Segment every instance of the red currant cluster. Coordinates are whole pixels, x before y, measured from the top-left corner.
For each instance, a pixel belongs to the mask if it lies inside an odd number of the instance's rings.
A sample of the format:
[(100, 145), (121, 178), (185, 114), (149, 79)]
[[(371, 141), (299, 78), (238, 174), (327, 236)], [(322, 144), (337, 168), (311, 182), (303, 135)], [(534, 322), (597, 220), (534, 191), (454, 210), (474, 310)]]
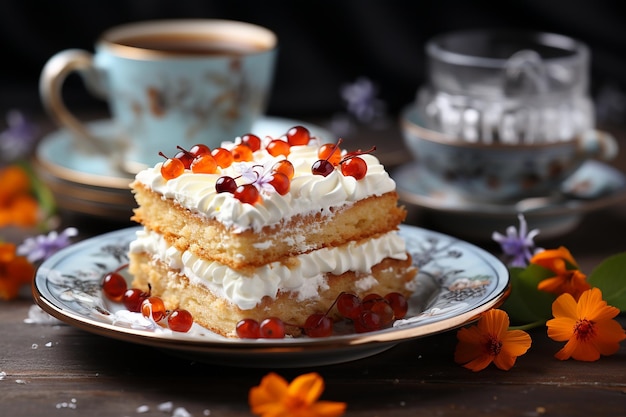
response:
[[(178, 147), (179, 151), (172, 159), (160, 152), (159, 154), (166, 159), (161, 168), (161, 174), (167, 180), (175, 178), (183, 174), (186, 170), (190, 170), (194, 173), (207, 173), (211, 174), (217, 172), (217, 168), (227, 168), (234, 162), (248, 162), (253, 160), (253, 153), (261, 148), (262, 142), (258, 136), (250, 133), (242, 136), (240, 141), (229, 150), (219, 147), (212, 150), (204, 144), (197, 144), (188, 150)], [(309, 130), (302, 126), (294, 126), (285, 135), (286, 140), (280, 139), (273, 139), (267, 144), (266, 149), (273, 156), (283, 155), (288, 156), (291, 146), (308, 144), (311, 138)]]
[[(169, 158), (161, 152), (159, 154), (167, 159), (161, 167), (161, 174), (166, 181), (178, 177), (188, 170), (194, 173), (215, 174), (219, 168), (227, 168), (234, 162), (249, 162), (253, 160), (253, 153), (261, 149), (262, 141), (258, 136), (249, 133), (241, 137), (240, 141), (229, 150), (219, 147), (212, 150), (207, 145), (197, 144), (188, 150), (178, 147), (179, 151), (173, 158)], [(294, 172), (293, 164), (286, 160), (281, 160), (271, 170), (268, 177), (257, 175), (257, 180), (246, 184), (237, 184), (236, 178), (228, 176), (222, 176), (217, 179), (215, 188), (218, 193), (228, 192), (243, 203), (255, 204), (261, 200), (260, 187), (257, 183), (263, 177), (266, 183), (272, 186), (279, 194), (284, 195), (289, 191)], [(354, 177), (358, 180), (364, 178), (367, 172), (367, 164), (359, 155), (373, 152), (375, 148), (365, 151), (359, 150), (345, 154), (342, 158), (342, 151), (339, 147), (341, 139), (335, 144), (324, 144), (319, 148), (318, 153), (319, 160), (313, 164), (311, 170), (314, 175), (326, 176), (339, 167), (343, 175)], [(265, 150), (273, 156), (289, 156), (291, 146), (298, 146), (307, 145), (311, 139), (310, 131), (302, 126), (295, 126), (290, 129), (280, 138), (270, 140), (266, 145)]]
[[(326, 313), (314, 313), (308, 317), (301, 329), (304, 334), (310, 337), (327, 337), (332, 335), (333, 329), (333, 322), (329, 315), (335, 305), (340, 316), (353, 322), (355, 332), (360, 333), (384, 329), (392, 325), (394, 320), (404, 318), (408, 310), (408, 303), (405, 297), (397, 292), (390, 293), (383, 297), (375, 293), (366, 295), (362, 300), (356, 295), (344, 292), (339, 295)], [(269, 317), (260, 322), (249, 318), (239, 321), (236, 326), (236, 333), (239, 338), (245, 339), (268, 338), (284, 338), (286, 333), (285, 326), (296, 326), (284, 322), (276, 317)]]
[(321, 175), (325, 177), (334, 171), (336, 167), (340, 167), (341, 172), (345, 176), (351, 176), (358, 180), (364, 178), (367, 172), (367, 163), (358, 156), (375, 151), (375, 146), (367, 151), (358, 150), (347, 154), (341, 157), (341, 150), (339, 146), (342, 142), (340, 138), (336, 144), (325, 144), (320, 147), (318, 151), (319, 160), (314, 163), (311, 170), (314, 175)]
[[(216, 180), (215, 188), (217, 193), (228, 192), (243, 203), (256, 204), (261, 198), (259, 190), (256, 185), (256, 181), (247, 184), (237, 185), (236, 179), (229, 176), (221, 176)], [(295, 170), (292, 163), (287, 160), (279, 160), (272, 168), (269, 173), (267, 184), (271, 185), (280, 195), (285, 195), (289, 191), (291, 183)], [(257, 172), (257, 181), (262, 178)]]
[(127, 310), (134, 312), (141, 312), (144, 317), (153, 319), (157, 323), (165, 320), (169, 328), (174, 331), (183, 332), (188, 332), (193, 323), (193, 317), (186, 309), (177, 309), (170, 311), (166, 309), (162, 299), (156, 296), (151, 296), (150, 292), (146, 292), (136, 288), (128, 288), (125, 278), (120, 274), (120, 270), (128, 266), (124, 265), (114, 271), (106, 273), (102, 281), (102, 290), (104, 295), (111, 301), (123, 303)]

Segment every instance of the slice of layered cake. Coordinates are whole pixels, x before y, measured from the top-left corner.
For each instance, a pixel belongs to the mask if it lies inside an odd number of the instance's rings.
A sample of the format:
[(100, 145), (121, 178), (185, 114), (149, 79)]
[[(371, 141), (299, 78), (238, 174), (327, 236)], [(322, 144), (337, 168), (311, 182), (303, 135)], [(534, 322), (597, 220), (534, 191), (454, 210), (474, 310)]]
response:
[(325, 144), (310, 136), (306, 128), (297, 125), (282, 137), (261, 139), (254, 135), (246, 135), (212, 150), (199, 145), (138, 173), (131, 187), (138, 205), (132, 218), (144, 227), (130, 247), (130, 272), (134, 278), (133, 285), (163, 299), (168, 309), (183, 308), (190, 312), (197, 323), (221, 335), (235, 336), (237, 323), (244, 319), (263, 320), (272, 316), (287, 324), (287, 334), (299, 335), (306, 320), (314, 313), (326, 313), (342, 293), (357, 295), (400, 293), (407, 298), (412, 292), (416, 271), (397, 228), (407, 213), (399, 206), (394, 182), (374, 155), (367, 152), (341, 150), (341, 143)]

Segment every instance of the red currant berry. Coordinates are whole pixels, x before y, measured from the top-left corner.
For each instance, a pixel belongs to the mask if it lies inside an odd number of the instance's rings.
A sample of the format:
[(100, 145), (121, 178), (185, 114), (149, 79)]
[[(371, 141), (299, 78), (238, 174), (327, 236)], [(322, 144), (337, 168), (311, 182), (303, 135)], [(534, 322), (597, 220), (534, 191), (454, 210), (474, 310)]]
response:
[(290, 147), (289, 143), (283, 140), (279, 139), (274, 139), (267, 144), (266, 149), (269, 154), (273, 156), (277, 156), (282, 155), (286, 157), (290, 154)]
[(338, 145), (334, 144), (324, 144), (319, 148), (318, 153), (318, 157), (328, 161), (335, 166), (339, 164), (341, 160), (341, 150)]
[(310, 138), (310, 133), (308, 129), (302, 126), (295, 126), (288, 130), (286, 135), (289, 145), (293, 146), (304, 145), (308, 145)]
[(189, 153), (195, 157), (206, 154), (210, 154), (211, 153), (211, 149), (207, 145), (203, 144), (197, 144), (193, 146), (190, 148)]
[(178, 177), (184, 173), (185, 167), (182, 161), (178, 159), (167, 158), (163, 153), (158, 153), (165, 158), (167, 159), (162, 165), (160, 169), (161, 174), (165, 180), (169, 180)]
[(340, 314), (344, 317), (349, 319), (354, 320), (360, 316), (361, 310), (361, 300), (356, 295), (348, 293), (341, 293), (337, 299), (337, 308)]
[(274, 317), (263, 319), (263, 321), (260, 324), (260, 337), (265, 338), (285, 338), (285, 326), (281, 319)]
[(224, 148), (219, 147), (212, 150), (211, 154), (215, 159), (219, 167), (226, 168), (230, 166), (235, 161), (231, 152)]
[(141, 312), (143, 316), (147, 318), (152, 317), (153, 320), (157, 322), (163, 319), (166, 315), (166, 309), (161, 297), (151, 296), (142, 301), (141, 306)]
[(393, 310), (386, 300), (382, 299), (374, 302), (371, 306), (369, 310), (373, 313), (377, 314), (380, 318), (380, 328), (385, 327), (391, 324), (394, 320), (394, 312)]
[(258, 136), (249, 133), (241, 137), (241, 143), (244, 144), (249, 147), (252, 151), (256, 151), (260, 149), (261, 145), (261, 140)]
[(237, 185), (235, 180), (229, 176), (222, 176), (217, 179), (215, 184), (216, 192), (219, 193), (227, 192), (232, 193), (237, 189)]
[(247, 162), (252, 161), (253, 157), (253, 152), (251, 148), (243, 144), (238, 144), (231, 149), (231, 153), (235, 162)]
[(247, 203), (253, 205), (257, 203), (260, 198), (260, 194), (257, 188), (252, 184), (243, 184), (245, 185), (238, 186), (234, 192), (233, 191), (233, 196), (243, 203)]
[(278, 161), (272, 168), (272, 171), (279, 172), (287, 176), (290, 180), (294, 177), (295, 171), (295, 169), (293, 165), (290, 161), (286, 160), (280, 160), (282, 161)]
[(190, 312), (184, 309), (176, 309), (167, 317), (168, 326), (171, 330), (179, 332), (188, 332), (191, 328), (193, 324), (193, 318)]
[(195, 157), (190, 167), (193, 173), (201, 173), (212, 174), (216, 172), (218, 166), (216, 161), (214, 157), (210, 153), (206, 153)]
[(405, 317), (408, 311), (408, 302), (405, 296), (397, 292), (393, 292), (388, 294), (384, 297), (387, 301), (393, 310), (396, 319), (400, 319)]
[(358, 333), (362, 333), (381, 329), (381, 318), (375, 313), (371, 311), (363, 311), (358, 318), (354, 322), (355, 331)]
[(376, 302), (384, 300), (384, 298), (378, 294), (374, 293), (370, 293), (363, 297), (362, 302), (361, 300), (363, 310), (370, 310), (371, 308)]
[(325, 160), (318, 160), (312, 165), (312, 169), (311, 170), (313, 175), (321, 175), (325, 177), (332, 173), (335, 169), (335, 167), (329, 161)]
[(115, 302), (118, 302), (122, 300), (123, 296), (127, 289), (127, 285), (126, 281), (122, 275), (116, 272), (110, 272), (105, 275), (103, 279), (102, 286), (102, 290), (104, 295), (109, 299)]
[(236, 332), (239, 338), (246, 339), (256, 339), (260, 337), (260, 327), (258, 322), (254, 319), (246, 318), (238, 322), (236, 326)]
[(279, 194), (283, 195), (287, 194), (290, 188), (290, 180), (286, 175), (279, 172), (275, 172), (272, 177), (272, 178), (269, 182)]
[(123, 296), (122, 301), (127, 310), (134, 312), (141, 312), (141, 303), (151, 295), (141, 290), (136, 288), (126, 290)]
[(314, 313), (308, 317), (304, 325), (304, 331), (307, 336), (312, 337), (329, 337), (332, 333), (332, 321), (329, 317), (322, 313)]
[(179, 148), (178, 146), (179, 151), (175, 156), (174, 158), (180, 160), (183, 164), (185, 168), (185, 169), (189, 169), (190, 166), (195, 156), (190, 153), (190, 152), (185, 150), (179, 146)]
[(362, 158), (358, 157), (352, 157), (348, 159), (341, 162), (341, 171), (343, 175), (347, 176), (351, 176), (358, 180), (364, 178), (367, 172), (367, 164)]

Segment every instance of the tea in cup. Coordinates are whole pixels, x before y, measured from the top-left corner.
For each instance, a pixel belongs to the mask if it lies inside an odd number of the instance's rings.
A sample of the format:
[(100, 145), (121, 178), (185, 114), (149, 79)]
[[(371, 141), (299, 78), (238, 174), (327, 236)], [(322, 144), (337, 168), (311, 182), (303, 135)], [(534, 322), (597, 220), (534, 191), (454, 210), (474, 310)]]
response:
[[(40, 76), (40, 95), (44, 107), (55, 121), (74, 135), (81, 147), (109, 155), (116, 166), (127, 172), (134, 172), (163, 159), (158, 152), (175, 153), (177, 145), (187, 150), (197, 143), (205, 143), (211, 148), (249, 132), (255, 122), (265, 111), (273, 79), (277, 50), (277, 37), (270, 29), (244, 22), (204, 19), (184, 19), (180, 20), (145, 21), (126, 24), (106, 30), (96, 42), (95, 53), (78, 49), (61, 50), (47, 61)], [(63, 102), (62, 89), (67, 76), (77, 71), (82, 77), (89, 92), (107, 101), (115, 127), (116, 137), (96, 137), (87, 126), (71, 113)]]

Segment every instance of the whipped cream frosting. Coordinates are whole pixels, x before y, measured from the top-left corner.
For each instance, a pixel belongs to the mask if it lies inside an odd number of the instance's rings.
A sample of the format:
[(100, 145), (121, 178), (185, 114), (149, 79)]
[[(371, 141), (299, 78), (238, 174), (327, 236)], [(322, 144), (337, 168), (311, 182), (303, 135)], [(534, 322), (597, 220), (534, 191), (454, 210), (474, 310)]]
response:
[[(366, 278), (371, 272), (371, 268), (387, 257), (402, 260), (407, 258), (404, 241), (395, 231), (360, 243), (352, 242), (340, 247), (322, 249), (298, 256), (291, 267), (276, 262), (260, 267), (245, 275), (218, 262), (204, 260), (187, 251), (181, 251), (171, 246), (157, 233), (145, 229), (137, 231), (137, 238), (130, 245), (130, 253), (148, 253), (154, 258), (164, 263), (170, 268), (186, 275), (193, 283), (205, 285), (216, 295), (224, 297), (244, 310), (253, 308), (266, 296), (275, 298), (279, 290), (297, 292), (299, 301), (317, 297), (319, 290), (327, 288), (325, 275), (329, 273), (338, 275), (352, 270)], [(371, 286), (377, 281), (373, 279), (360, 279), (360, 285)]]
[[(338, 168), (327, 176), (314, 175), (311, 170), (313, 164), (320, 159), (317, 154), (320, 144), (317, 139), (312, 139), (307, 146), (292, 146), (287, 159), (294, 165), (295, 173), (290, 186), (290, 191), (285, 195), (279, 195), (270, 184), (260, 185), (262, 201), (253, 205), (240, 202), (229, 192), (217, 193), (215, 189), (215, 182), (220, 176), (240, 177), (237, 181), (238, 185), (252, 182), (256, 175), (269, 176), (274, 163), (286, 158), (282, 156), (275, 157), (269, 154), (264, 147), (253, 154), (254, 161), (235, 163), (224, 169), (218, 168), (217, 174), (195, 174), (188, 170), (177, 178), (165, 180), (160, 172), (162, 163), (139, 172), (136, 176), (136, 180), (156, 192), (190, 210), (221, 222), (236, 232), (252, 229), (258, 231), (265, 226), (276, 224), (282, 220), (300, 214), (315, 212), (329, 213), (329, 208), (350, 204), (367, 197), (380, 195), (395, 190), (395, 183), (375, 156), (369, 154), (359, 155), (367, 163), (367, 175), (359, 181), (350, 176), (344, 176)], [(232, 147), (235, 143), (222, 143), (224, 148)]]

